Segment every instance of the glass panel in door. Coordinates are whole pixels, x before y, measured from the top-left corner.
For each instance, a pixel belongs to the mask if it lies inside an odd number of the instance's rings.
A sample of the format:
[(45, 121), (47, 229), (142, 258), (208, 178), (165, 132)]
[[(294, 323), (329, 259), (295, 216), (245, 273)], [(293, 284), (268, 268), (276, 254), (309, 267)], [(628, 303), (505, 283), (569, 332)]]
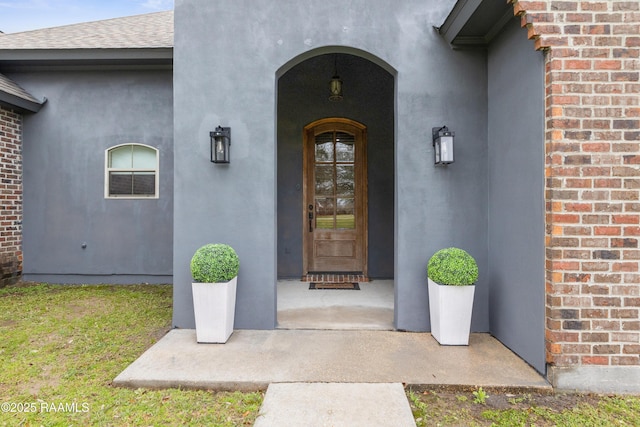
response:
[(316, 229), (355, 229), (355, 211), (354, 207), (355, 187), (355, 165), (354, 136), (347, 133), (331, 131), (317, 135), (315, 141), (315, 163), (314, 168), (316, 224)]

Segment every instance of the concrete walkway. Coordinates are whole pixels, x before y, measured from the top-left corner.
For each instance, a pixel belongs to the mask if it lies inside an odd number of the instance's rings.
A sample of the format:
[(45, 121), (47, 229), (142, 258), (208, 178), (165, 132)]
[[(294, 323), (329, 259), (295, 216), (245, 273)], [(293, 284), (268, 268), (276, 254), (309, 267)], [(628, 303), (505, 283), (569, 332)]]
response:
[(269, 386), (254, 427), (281, 427), (286, 426), (325, 427), (415, 427), (415, 422), (402, 384), (322, 383), (277, 383)]
[[(371, 424), (369, 416), (399, 417), (393, 426), (413, 425), (400, 422), (410, 409), (403, 393), (398, 394), (398, 387), (405, 385), (421, 387), (445, 386), (474, 388), (551, 391), (551, 386), (535, 370), (488, 334), (472, 334), (469, 346), (440, 346), (430, 334), (386, 331), (288, 330), (236, 330), (226, 344), (197, 344), (194, 330), (173, 329), (112, 381), (118, 387), (169, 388), (176, 387), (198, 389), (254, 391), (268, 388), (258, 426), (282, 425), (329, 426), (385, 425), (380, 422)], [(374, 397), (377, 393), (369, 389), (379, 383), (381, 400)], [(304, 400), (304, 406), (297, 403), (308, 392), (315, 397)], [(290, 424), (282, 424), (280, 420), (289, 420)], [(294, 413), (301, 421), (292, 419)]]

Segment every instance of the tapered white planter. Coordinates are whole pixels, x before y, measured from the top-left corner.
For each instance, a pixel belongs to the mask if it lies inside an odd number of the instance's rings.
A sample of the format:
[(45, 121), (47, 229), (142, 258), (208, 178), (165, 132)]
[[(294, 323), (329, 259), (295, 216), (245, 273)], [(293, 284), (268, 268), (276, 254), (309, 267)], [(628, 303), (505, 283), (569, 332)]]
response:
[(237, 281), (237, 276), (228, 282), (220, 283), (192, 283), (192, 288), (197, 340), (198, 343), (225, 343), (233, 332), (234, 324)]
[(429, 303), (431, 327), (431, 332), (434, 338), (442, 345), (468, 345), (475, 288), (475, 285), (465, 286), (453, 286), (439, 285), (428, 278)]

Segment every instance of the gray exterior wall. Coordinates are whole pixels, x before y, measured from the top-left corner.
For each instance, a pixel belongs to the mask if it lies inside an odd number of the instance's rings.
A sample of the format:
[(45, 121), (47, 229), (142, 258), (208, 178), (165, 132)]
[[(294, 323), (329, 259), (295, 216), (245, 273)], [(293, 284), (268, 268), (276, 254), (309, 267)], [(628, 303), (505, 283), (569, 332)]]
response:
[[(292, 0), (223, 0), (212, 2), (177, 0), (175, 6), (174, 91), (175, 105), (174, 326), (188, 328), (194, 325), (188, 261), (199, 246), (212, 241), (230, 243), (240, 255), (236, 324), (238, 328), (273, 329), (276, 321), (276, 307), (278, 187), (277, 176), (277, 79), (306, 58), (333, 51), (368, 52), (365, 56), (395, 76), (394, 130), (395, 176), (394, 229), (395, 319), (398, 330), (429, 331), (426, 261), (439, 248), (460, 245), (477, 258), (482, 275), (477, 289), (472, 328), (477, 331), (488, 331), (487, 224), (487, 128), (486, 53), (481, 51), (452, 51), (432, 27), (440, 25), (456, 1), (446, 0), (391, 2), (387, 0), (355, 0), (346, 8), (343, 1), (303, 2)], [(432, 166), (431, 127), (446, 124), (456, 132), (456, 163), (443, 169)], [(231, 165), (214, 165), (209, 162), (209, 131), (218, 125), (232, 127)]]
[[(166, 283), (172, 281), (173, 201), (173, 108), (171, 71), (112, 71), (54, 71), (13, 74), (9, 76), (26, 89), (49, 99), (38, 114), (25, 116), (23, 147), (24, 173), (24, 260), (23, 279), (60, 283), (137, 283), (141, 282)], [(160, 199), (136, 200), (116, 200), (104, 198), (105, 149), (121, 143), (143, 143), (159, 149), (160, 163)]]
[(545, 372), (545, 310), (544, 245), (544, 61), (542, 53), (536, 51), (520, 26), (519, 18), (515, 18), (491, 45), (488, 53), (489, 129), (489, 243), (490, 322), (492, 334), (541, 372)]

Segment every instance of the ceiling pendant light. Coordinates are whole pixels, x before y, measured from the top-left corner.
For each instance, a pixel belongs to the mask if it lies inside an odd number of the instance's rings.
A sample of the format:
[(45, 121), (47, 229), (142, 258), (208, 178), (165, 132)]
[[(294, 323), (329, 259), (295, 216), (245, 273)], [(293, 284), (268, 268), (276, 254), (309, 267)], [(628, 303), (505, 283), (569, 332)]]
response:
[(337, 72), (337, 60), (338, 59), (334, 58), (334, 74), (330, 82), (330, 93), (329, 100), (333, 102), (337, 102), (342, 101), (343, 97), (342, 90), (342, 81), (339, 76)]

